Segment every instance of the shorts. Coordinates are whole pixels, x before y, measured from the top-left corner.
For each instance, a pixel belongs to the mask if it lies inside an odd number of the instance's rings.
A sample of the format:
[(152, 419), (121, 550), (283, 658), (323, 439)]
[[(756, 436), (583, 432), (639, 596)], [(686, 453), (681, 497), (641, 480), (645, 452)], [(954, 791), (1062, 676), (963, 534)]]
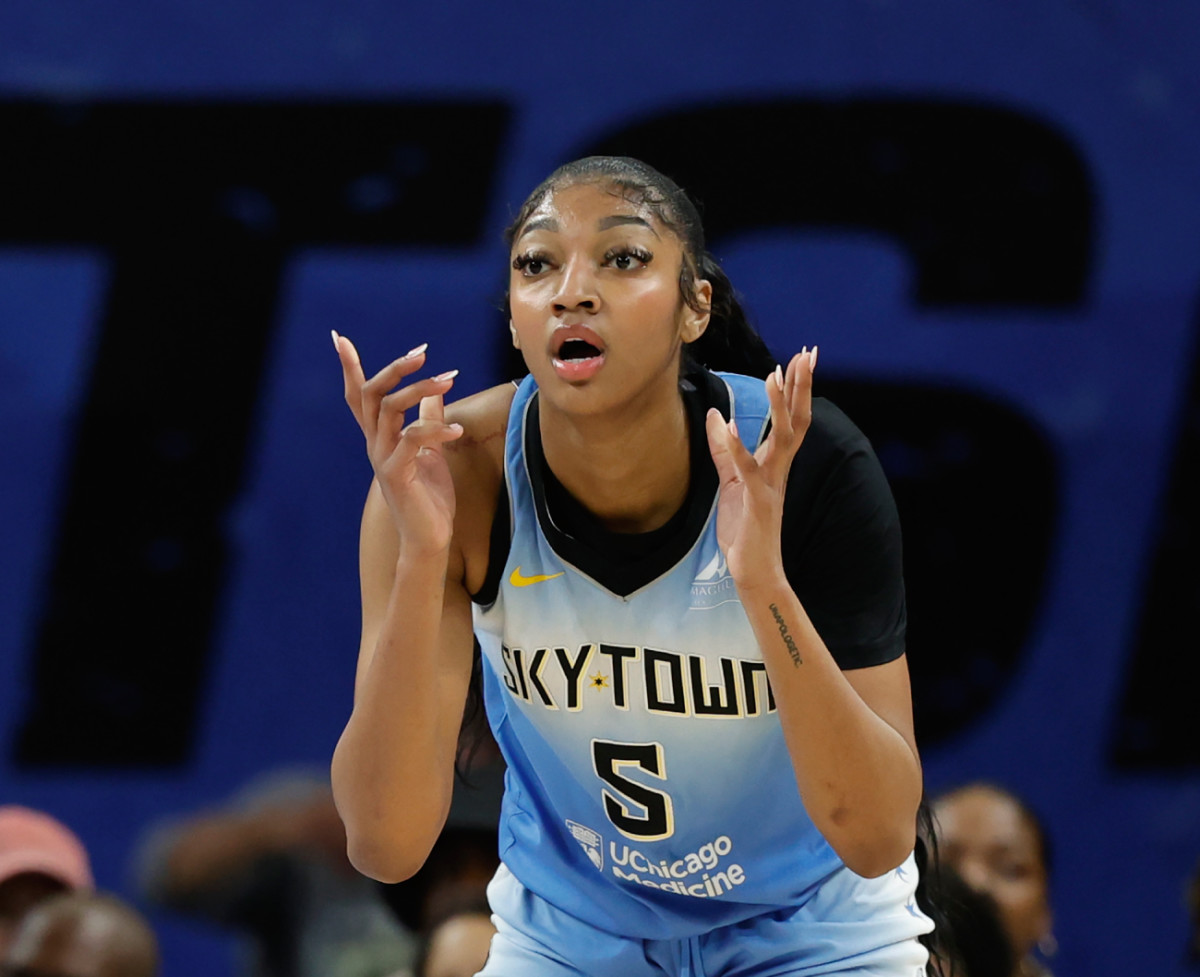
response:
[[(854, 900), (863, 880), (844, 869), (830, 878), (804, 906), (777, 910), (685, 939), (651, 940), (624, 938), (599, 929), (559, 910), (524, 887), (503, 864), (487, 889), (497, 930), (487, 962), (479, 977), (815, 977), (819, 975), (853, 975), (857, 977), (926, 977), (927, 950), (915, 937), (933, 930), (933, 923), (916, 908), (910, 896), (875, 922), (848, 923), (844, 918), (847, 899)], [(846, 952), (847, 927), (858, 927), (856, 940), (869, 946)]]

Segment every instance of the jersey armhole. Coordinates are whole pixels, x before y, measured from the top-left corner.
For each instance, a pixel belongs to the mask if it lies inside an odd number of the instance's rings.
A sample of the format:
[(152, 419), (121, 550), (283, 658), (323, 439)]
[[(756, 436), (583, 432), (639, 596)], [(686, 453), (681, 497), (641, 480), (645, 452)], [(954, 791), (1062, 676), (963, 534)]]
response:
[(489, 536), (488, 565), (484, 580), (478, 592), (471, 594), (472, 603), (488, 608), (497, 599), (504, 568), (507, 562), (511, 544), (511, 509), (506, 476), (501, 481)]

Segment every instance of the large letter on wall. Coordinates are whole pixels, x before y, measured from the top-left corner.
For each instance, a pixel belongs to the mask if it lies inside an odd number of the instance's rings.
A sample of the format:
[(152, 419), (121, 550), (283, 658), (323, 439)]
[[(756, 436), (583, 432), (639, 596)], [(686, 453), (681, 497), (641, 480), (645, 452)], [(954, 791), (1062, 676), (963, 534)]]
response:
[(224, 558), (222, 519), (242, 479), (245, 451), (270, 338), (282, 266), (296, 246), (469, 245), (478, 239), (509, 110), (495, 102), (213, 104), (148, 102), (59, 105), (32, 101), (0, 103), (6, 150), (0, 162), (1, 240), (31, 246), (89, 245), (108, 253), (113, 271), (100, 339), (76, 436), (70, 476), (37, 642), (33, 695), (17, 741), (17, 761), (26, 764), (169, 764), (184, 761), (191, 745)]

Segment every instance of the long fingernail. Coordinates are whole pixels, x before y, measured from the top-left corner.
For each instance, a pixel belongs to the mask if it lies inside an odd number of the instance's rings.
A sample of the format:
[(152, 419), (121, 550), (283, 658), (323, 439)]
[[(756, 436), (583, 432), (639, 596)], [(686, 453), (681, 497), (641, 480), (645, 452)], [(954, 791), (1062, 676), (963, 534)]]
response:
[(428, 348), (428, 343), (423, 343), (406, 353), (404, 359), (412, 358), (421, 354)]
[(340, 347), (339, 342), (340, 336), (336, 331), (332, 330), (331, 331), (332, 340), (336, 350), (340, 353)]
[(738, 436), (738, 431), (736, 421), (735, 419), (731, 419), (729, 423), (729, 428), (732, 434), (736, 437)]
[(459, 372), (458, 368), (453, 370), (448, 371), (434, 377), (433, 380), (437, 382), (449, 380), (457, 376)]
[(784, 376), (782, 366), (778, 363), (775, 370), (775, 377), (777, 386), (780, 391), (782, 391), (784, 386)]
[(818, 351), (818, 347), (814, 346), (811, 352), (810, 361), (810, 372), (815, 370), (817, 359)]

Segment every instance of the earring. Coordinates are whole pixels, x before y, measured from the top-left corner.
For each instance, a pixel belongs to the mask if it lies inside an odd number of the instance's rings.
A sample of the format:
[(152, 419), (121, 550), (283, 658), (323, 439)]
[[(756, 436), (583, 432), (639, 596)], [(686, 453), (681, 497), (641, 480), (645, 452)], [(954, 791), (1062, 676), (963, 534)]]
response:
[(1037, 946), (1039, 951), (1043, 957), (1048, 959), (1052, 957), (1057, 953), (1059, 948), (1057, 940), (1052, 932), (1047, 932), (1038, 941)]

